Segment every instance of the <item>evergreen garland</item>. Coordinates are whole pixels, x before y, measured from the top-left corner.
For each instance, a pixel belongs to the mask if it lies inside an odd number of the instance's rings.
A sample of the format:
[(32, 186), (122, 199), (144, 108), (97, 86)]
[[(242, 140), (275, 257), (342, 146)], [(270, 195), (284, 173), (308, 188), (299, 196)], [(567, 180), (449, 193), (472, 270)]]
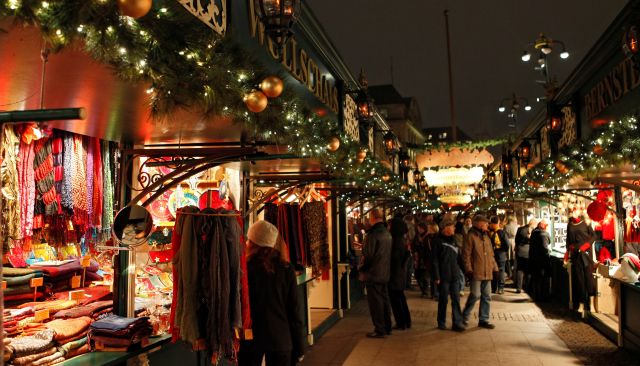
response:
[[(378, 161), (369, 156), (359, 165), (354, 159), (361, 145), (342, 134), (340, 150), (330, 154), (326, 149), (327, 142), (338, 128), (335, 121), (311, 114), (288, 89), (280, 97), (269, 100), (269, 106), (263, 113), (255, 114), (247, 111), (243, 99), (267, 74), (240, 46), (218, 35), (199, 22), (175, 0), (154, 0), (154, 6), (148, 14), (138, 20), (120, 15), (115, 0), (1, 0), (0, 5), (0, 18), (13, 17), (25, 25), (39, 27), (43, 37), (56, 52), (73, 45), (79, 45), (97, 61), (111, 66), (117, 76), (127, 82), (148, 84), (152, 113), (155, 118), (170, 114), (180, 107), (200, 111), (205, 115), (216, 115), (244, 123), (255, 130), (257, 136), (271, 142), (287, 146), (290, 153), (303, 157), (318, 158), (336, 178), (350, 181), (366, 190), (397, 198), (399, 202), (420, 211), (434, 210), (425, 200), (418, 197), (412, 189), (403, 190), (401, 177), (393, 174)], [(380, 178), (387, 173), (393, 178), (386, 183)]]

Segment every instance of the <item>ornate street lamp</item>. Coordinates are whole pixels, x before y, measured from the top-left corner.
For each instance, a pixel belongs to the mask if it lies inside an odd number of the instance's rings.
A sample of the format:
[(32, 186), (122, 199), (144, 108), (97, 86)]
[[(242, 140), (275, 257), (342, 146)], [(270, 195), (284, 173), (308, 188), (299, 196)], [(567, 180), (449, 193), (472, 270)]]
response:
[[(300, 14), (300, 0), (254, 0), (255, 8), (260, 19), (264, 25), (267, 34), (278, 47), (279, 51), (282, 51), (287, 41), (293, 34), (292, 28)], [(282, 56), (282, 52), (278, 53)]]
[[(550, 77), (548, 61), (548, 56), (553, 52), (555, 47), (557, 46), (561, 47), (559, 55), (562, 60), (567, 59), (570, 55), (565, 46), (564, 42), (546, 37), (542, 32), (534, 42), (528, 45), (533, 47), (538, 53), (537, 65), (536, 70), (540, 71), (545, 79), (543, 83), (545, 88), (550, 91), (554, 86)], [(521, 60), (524, 62), (529, 62), (532, 58), (532, 54), (526, 49), (521, 56)]]
[(553, 105), (548, 105), (548, 117), (547, 126), (550, 133), (557, 134), (561, 133), (563, 128), (562, 121), (563, 114), (557, 107)]
[(527, 112), (532, 110), (532, 107), (529, 103), (528, 98), (517, 96), (514, 92), (511, 97), (503, 99), (498, 108), (499, 113), (503, 113), (509, 110), (508, 118), (511, 118), (511, 122), (508, 127), (516, 127), (517, 117), (519, 111), (522, 107)]
[(406, 151), (400, 153), (400, 165), (401, 169), (406, 171), (407, 170), (410, 168), (411, 162), (410, 158)]
[(371, 119), (373, 115), (374, 106), (372, 98), (368, 95), (368, 81), (365, 75), (362, 69), (359, 78), (359, 83), (362, 90), (357, 94), (356, 98), (357, 112), (359, 121), (361, 125), (368, 131), (369, 128), (371, 128)]

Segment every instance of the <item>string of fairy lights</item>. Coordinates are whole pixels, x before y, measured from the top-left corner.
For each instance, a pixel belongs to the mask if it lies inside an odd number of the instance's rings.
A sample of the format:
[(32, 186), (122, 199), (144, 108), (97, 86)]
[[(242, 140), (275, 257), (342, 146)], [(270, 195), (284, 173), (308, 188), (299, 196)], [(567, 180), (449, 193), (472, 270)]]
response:
[[(434, 211), (427, 201), (419, 196), (415, 188), (407, 186), (400, 178), (369, 154), (364, 157), (362, 146), (340, 131), (336, 121), (313, 114), (286, 88), (280, 96), (269, 100), (269, 107), (259, 114), (248, 111), (243, 98), (258, 87), (260, 82), (270, 75), (249, 55), (242, 51), (242, 47), (203, 26), (176, 1), (156, 0), (146, 15), (136, 19), (122, 14), (115, 0), (0, 0), (0, 18), (14, 17), (26, 25), (38, 27), (53, 53), (78, 44), (97, 61), (111, 66), (118, 77), (128, 82), (145, 84), (154, 118), (160, 119), (183, 107), (199, 111), (205, 116), (216, 115), (253, 127), (256, 137), (286, 147), (289, 152), (301, 157), (317, 158), (336, 178), (349, 181), (367, 191), (375, 191), (398, 200), (399, 204), (421, 212)], [(338, 137), (340, 147), (334, 151), (327, 148), (328, 140)]]
[(476, 209), (491, 209), (514, 199), (532, 197), (568, 184), (571, 179), (577, 176), (595, 180), (603, 169), (629, 164), (636, 170), (636, 164), (640, 159), (640, 131), (638, 127), (638, 119), (634, 116), (628, 116), (616, 121), (612, 121), (602, 129), (595, 131), (591, 138), (563, 148), (555, 159), (542, 162), (530, 169), (521, 177), (510, 184), (508, 188), (494, 191), (487, 197), (475, 202)]

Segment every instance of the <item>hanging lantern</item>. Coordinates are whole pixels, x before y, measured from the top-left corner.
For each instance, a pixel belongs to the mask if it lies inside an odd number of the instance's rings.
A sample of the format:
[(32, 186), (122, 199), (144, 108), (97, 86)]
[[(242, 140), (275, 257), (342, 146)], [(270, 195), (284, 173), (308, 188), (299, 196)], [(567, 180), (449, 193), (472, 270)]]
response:
[(356, 157), (356, 161), (359, 163), (363, 163), (367, 155), (367, 149), (365, 148), (361, 148), (357, 153)]
[(263, 92), (256, 90), (254, 90), (249, 93), (245, 95), (243, 99), (247, 107), (250, 111), (255, 113), (259, 113), (265, 110), (268, 104), (267, 96)]
[(383, 137), (384, 146), (385, 152), (388, 155), (394, 155), (397, 151), (396, 141), (396, 137), (393, 133), (392, 131), (388, 131)]
[(277, 76), (269, 76), (264, 79), (260, 85), (262, 91), (267, 97), (271, 98), (275, 98), (281, 95), (284, 87), (283, 80)]
[(639, 39), (638, 36), (637, 27), (633, 24), (623, 36), (622, 48), (624, 52), (627, 57), (632, 57), (636, 55), (640, 49)]
[(524, 140), (521, 144), (518, 150), (518, 155), (521, 160), (525, 163), (529, 162), (531, 158), (531, 144), (526, 140)]
[(330, 137), (327, 147), (327, 150), (332, 153), (337, 151), (339, 149), (341, 142), (339, 138), (340, 137), (333, 135), (335, 136)]
[(254, 0), (254, 5), (258, 16), (265, 27), (265, 31), (267, 34), (280, 50), (283, 48), (289, 38), (293, 35), (292, 28), (300, 13), (300, 0)]
[(119, 10), (122, 15), (131, 17), (137, 19), (142, 17), (146, 15), (150, 10), (152, 6), (152, 0), (117, 0), (117, 5)]

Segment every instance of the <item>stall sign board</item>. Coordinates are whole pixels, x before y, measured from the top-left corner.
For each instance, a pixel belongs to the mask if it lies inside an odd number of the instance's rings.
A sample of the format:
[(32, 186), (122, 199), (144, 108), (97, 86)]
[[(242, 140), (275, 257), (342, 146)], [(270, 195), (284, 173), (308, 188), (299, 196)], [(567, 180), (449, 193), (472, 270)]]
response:
[(35, 278), (31, 279), (30, 283), (30, 287), (39, 287), (43, 286), (43, 277), (37, 277), (39, 278)]
[(564, 248), (566, 244), (567, 230), (567, 223), (562, 223), (556, 222), (554, 225), (554, 247), (557, 248)]
[(83, 300), (85, 296), (85, 291), (83, 290), (76, 290), (74, 291), (70, 291), (69, 294), (69, 299), (72, 300)]
[(70, 285), (72, 289), (74, 289), (80, 287), (81, 283), (82, 276), (73, 276), (70, 281)]

